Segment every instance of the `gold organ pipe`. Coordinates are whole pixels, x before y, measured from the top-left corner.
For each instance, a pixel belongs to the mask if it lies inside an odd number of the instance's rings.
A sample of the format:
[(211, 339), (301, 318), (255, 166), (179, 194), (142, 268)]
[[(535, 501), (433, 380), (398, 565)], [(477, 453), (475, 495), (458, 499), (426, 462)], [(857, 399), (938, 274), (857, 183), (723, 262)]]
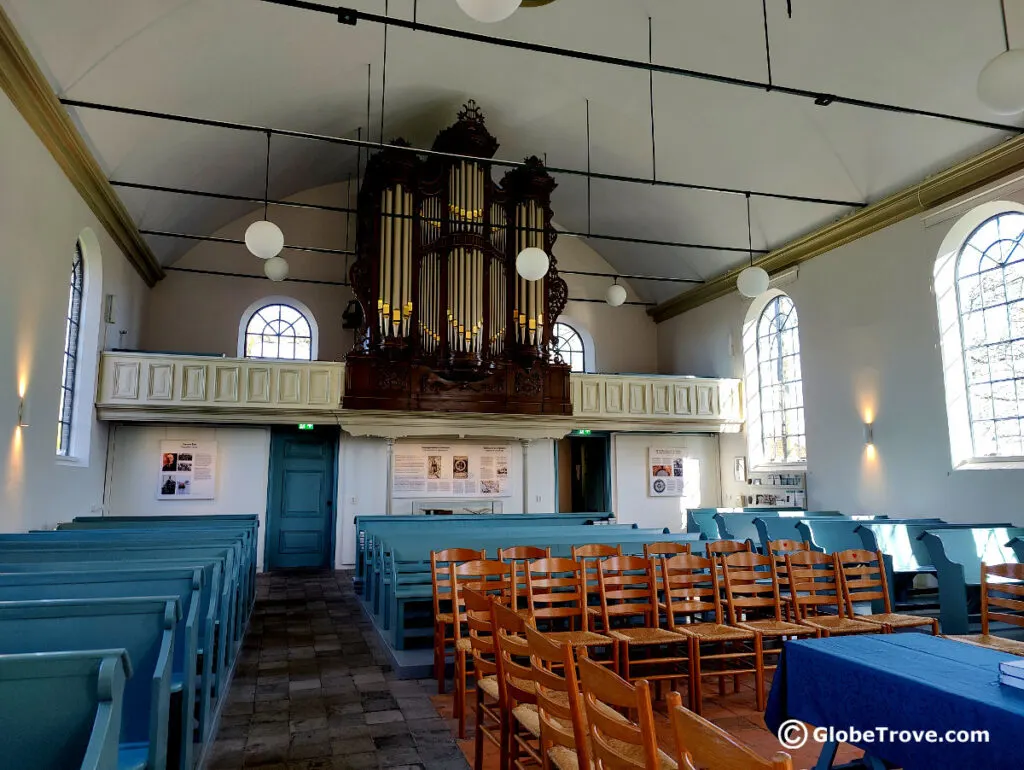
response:
[(383, 312), (382, 335), (387, 338), (391, 311), (390, 297), (392, 264), (391, 256), (392, 250), (392, 233), (391, 224), (393, 220), (392, 213), (392, 195), (391, 190), (387, 188), (384, 192), (384, 215), (382, 223), (383, 239), (383, 251), (382, 255), (383, 273), (382, 293), (383, 297)]
[(413, 308), (412, 285), (411, 279), (412, 269), (412, 248), (413, 226), (412, 216), (413, 198), (411, 192), (405, 192), (406, 208), (408, 216), (402, 220), (404, 233), (403, 241), (404, 247), (403, 252), (404, 274), (405, 279), (403, 287), (403, 321), (402, 330), (403, 336), (409, 336)]

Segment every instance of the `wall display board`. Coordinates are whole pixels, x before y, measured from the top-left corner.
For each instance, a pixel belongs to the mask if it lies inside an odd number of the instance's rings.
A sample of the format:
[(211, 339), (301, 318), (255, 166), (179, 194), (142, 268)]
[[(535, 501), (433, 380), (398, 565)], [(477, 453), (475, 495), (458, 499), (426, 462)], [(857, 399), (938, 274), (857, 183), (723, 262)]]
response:
[(157, 500), (205, 500), (214, 499), (215, 493), (217, 458), (217, 441), (160, 441), (160, 469), (157, 492)]
[(649, 447), (647, 468), (648, 482), (648, 494), (652, 497), (683, 497), (687, 495), (687, 481), (694, 481), (699, 485), (699, 459), (686, 457), (687, 451), (679, 447)]
[(509, 473), (511, 449), (509, 444), (424, 443), (420, 444), (395, 444), (393, 459), (393, 496), (397, 498), (448, 497), (510, 497)]

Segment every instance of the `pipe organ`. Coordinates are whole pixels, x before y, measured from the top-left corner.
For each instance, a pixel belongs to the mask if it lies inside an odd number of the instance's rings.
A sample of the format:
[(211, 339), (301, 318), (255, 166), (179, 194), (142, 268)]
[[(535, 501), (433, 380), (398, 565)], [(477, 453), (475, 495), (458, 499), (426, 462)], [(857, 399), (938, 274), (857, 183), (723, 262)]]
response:
[[(555, 183), (535, 156), (494, 182), (490, 162), (499, 147), (474, 102), (466, 104), (456, 123), (440, 132), (432, 148), (442, 154), (425, 157), (389, 147), (371, 157), (359, 192), (357, 256), (349, 277), (366, 320), (347, 359), (345, 408), (557, 414), (571, 414), (568, 367), (552, 353), (552, 324), (565, 307), (568, 293), (551, 254), (555, 239), (549, 202)], [(527, 281), (516, 272), (516, 256), (530, 246), (549, 254), (550, 270), (538, 281)]]

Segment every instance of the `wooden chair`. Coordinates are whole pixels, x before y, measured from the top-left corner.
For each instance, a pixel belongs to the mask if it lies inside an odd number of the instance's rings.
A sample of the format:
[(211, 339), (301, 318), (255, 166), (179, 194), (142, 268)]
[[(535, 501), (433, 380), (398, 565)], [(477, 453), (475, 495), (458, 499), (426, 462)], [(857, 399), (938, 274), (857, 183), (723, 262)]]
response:
[(690, 543), (669, 542), (657, 542), (653, 543), (646, 543), (643, 545), (645, 558), (665, 556), (670, 556), (680, 554), (687, 554), (691, 553), (691, 547)]
[(559, 643), (570, 643), (574, 648), (592, 646), (614, 646), (613, 641), (608, 637), (588, 630), (586, 594), (583, 589), (583, 564), (572, 559), (554, 557), (530, 562), (525, 565), (529, 613), (535, 624), (564, 621), (569, 625), (568, 630), (550, 630), (545, 633), (553, 640)]
[[(614, 669), (627, 681), (643, 678), (650, 680), (676, 680), (688, 675), (688, 658), (689, 638), (671, 630), (660, 628), (658, 621), (659, 610), (656, 589), (656, 571), (651, 560), (636, 556), (619, 556), (603, 559), (597, 563), (601, 617), (605, 634), (615, 640), (614, 655)], [(644, 658), (634, 659), (632, 652), (636, 648), (650, 650)], [(644, 676), (634, 675), (633, 665), (644, 669)]]
[(499, 766), (503, 770), (517, 770), (525, 766), (520, 759), (521, 753), (525, 753), (531, 763), (541, 764), (540, 739), (541, 731), (532, 666), (529, 662), (530, 652), (525, 633), (529, 623), (522, 615), (497, 602), (492, 602), (492, 620), (495, 633), (497, 670), (498, 674), (500, 711), (506, 721), (506, 729), (508, 737), (506, 751), (501, 757)]
[[(500, 708), (496, 653), (493, 630), (493, 615), (491, 605), (494, 599), (476, 590), (459, 586), (459, 597), (465, 605), (476, 690), (476, 717), (474, 770), (483, 770), (483, 742), (485, 738), (497, 746), (503, 755), (507, 750), (507, 722), (502, 716)], [(456, 698), (462, 700), (461, 714), (465, 714), (466, 692), (456, 693)], [(464, 669), (456, 675), (456, 683), (466, 681)], [(465, 655), (457, 655), (457, 664), (465, 665)], [(460, 734), (465, 721), (463, 716), (460, 725)]]
[[(660, 564), (665, 597), (661, 605), (669, 630), (686, 635), (689, 639), (689, 702), (692, 710), (701, 714), (703, 697), (702, 686), (704, 676), (719, 676), (720, 689), (724, 689), (724, 676), (751, 673), (755, 675), (756, 702), (759, 711), (764, 709), (765, 696), (762, 665), (761, 636), (755, 631), (725, 624), (717, 569), (713, 561), (696, 555), (679, 555), (669, 558), (662, 557)], [(706, 672), (704, 664), (711, 664)]]
[(753, 547), (751, 541), (723, 540), (710, 541), (706, 545), (706, 553), (708, 557), (713, 559), (719, 557), (741, 552), (753, 552)]
[(571, 552), (573, 559), (580, 562), (583, 568), (583, 577), (587, 599), (588, 630), (598, 631), (600, 617), (598, 592), (597, 563), (602, 559), (622, 555), (621, 545), (599, 544), (588, 544), (580, 546), (573, 546)]
[[(452, 606), (452, 599), (449, 566), (454, 563), (485, 559), (486, 551), (461, 548), (453, 548), (431, 552), (430, 559), (432, 585), (434, 626), (433, 641), (433, 672), (438, 685), (438, 694), (445, 693), (445, 668), (449, 651), (454, 651), (455, 638), (453, 628), (455, 617), (453, 611), (446, 611)], [(460, 616), (460, 622), (464, 622), (465, 618)]]
[[(453, 608), (457, 607), (460, 617), (467, 617), (464, 609), (466, 589), (473, 589), (489, 599), (494, 598), (504, 603), (510, 601), (511, 591), (511, 573), (509, 565), (497, 561), (487, 560), (474, 560), (461, 563), (455, 563), (450, 566), (453, 590)], [(472, 638), (462, 634), (462, 623), (454, 624), (456, 659), (454, 683), (455, 687), (455, 696), (454, 711), (458, 720), (459, 738), (464, 739), (465, 735), (467, 679), (468, 658), (472, 658)]]
[(784, 619), (790, 621), (796, 619), (796, 614), (788, 588), (788, 577), (785, 571), (785, 556), (789, 554), (811, 550), (809, 542), (792, 539), (780, 539), (767, 542), (767, 554), (773, 556), (776, 562), (776, 568), (780, 583), (780, 598), (783, 604)]
[(531, 626), (527, 625), (525, 631), (531, 657), (540, 727), (540, 745), (543, 770), (549, 770), (553, 766), (561, 770), (587, 769), (591, 767), (589, 739), (580, 694), (572, 645), (555, 643)]
[[(794, 608), (797, 623), (814, 629), (817, 636), (834, 636), (884, 632), (882, 624), (846, 617), (841, 579), (841, 569), (836, 554), (828, 554), (812, 551), (805, 551), (785, 555), (785, 566), (790, 588), (791, 601)], [(819, 610), (829, 610), (829, 614), (821, 614)]]
[(998, 636), (992, 633), (991, 622), (998, 622), (1024, 628), (1024, 564), (1012, 563), (987, 565), (982, 561), (980, 574), (981, 586), (981, 635), (959, 635), (946, 637), (970, 644), (990, 648), (1020, 656), (1024, 655), (1024, 642)]
[(543, 548), (535, 546), (514, 546), (512, 547), (498, 549), (498, 560), (510, 564), (512, 572), (512, 607), (520, 608), (520, 600), (526, 596), (525, 573), (520, 580), (520, 572), (525, 562), (550, 557), (550, 547)]
[[(848, 617), (874, 623), (880, 623), (889, 631), (901, 628), (914, 628), (930, 626), (932, 635), (939, 635), (938, 619), (928, 617), (893, 613), (883, 556), (881, 552), (858, 549), (852, 549), (837, 553), (836, 557), (841, 573), (844, 599)], [(853, 605), (858, 602), (873, 602), (882, 601), (883, 612), (856, 616)]]
[(781, 654), (782, 642), (788, 638), (816, 636), (815, 630), (801, 625), (784, 621), (782, 617), (779, 582), (774, 557), (750, 552), (738, 552), (721, 558), (720, 563), (724, 581), (728, 624), (758, 633), (761, 653), (761, 668), (763, 672), (773, 671), (777, 665), (767, 663), (768, 658)]
[(669, 716), (675, 742), (678, 766), (683, 770), (793, 770), (793, 759), (784, 752), (777, 752), (770, 759), (766, 760), (736, 740), (721, 728), (682, 706), (680, 693), (673, 692), (668, 695)]
[[(595, 770), (676, 770), (677, 762), (658, 748), (650, 690), (647, 680), (640, 680), (632, 684), (583, 655), (578, 660), (581, 684)], [(623, 710), (636, 715), (636, 722), (620, 717)]]

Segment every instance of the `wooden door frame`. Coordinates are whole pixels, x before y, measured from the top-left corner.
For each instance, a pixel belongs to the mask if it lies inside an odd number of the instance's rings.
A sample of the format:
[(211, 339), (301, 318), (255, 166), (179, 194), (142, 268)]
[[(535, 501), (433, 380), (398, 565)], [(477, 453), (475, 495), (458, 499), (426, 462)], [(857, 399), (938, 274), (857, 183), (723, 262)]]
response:
[(272, 507), (273, 471), (275, 438), (284, 437), (304, 437), (309, 436), (322, 437), (325, 442), (331, 441), (331, 497), (332, 501), (330, 513), (330, 535), (328, 539), (329, 558), (325, 569), (336, 570), (337, 535), (339, 492), (338, 488), (339, 478), (340, 439), (341, 431), (338, 425), (317, 426), (312, 434), (307, 431), (300, 431), (297, 426), (271, 425), (268, 464), (268, 477), (266, 515), (266, 536), (264, 540), (263, 556), (264, 570), (269, 573), (272, 569), (270, 556)]

